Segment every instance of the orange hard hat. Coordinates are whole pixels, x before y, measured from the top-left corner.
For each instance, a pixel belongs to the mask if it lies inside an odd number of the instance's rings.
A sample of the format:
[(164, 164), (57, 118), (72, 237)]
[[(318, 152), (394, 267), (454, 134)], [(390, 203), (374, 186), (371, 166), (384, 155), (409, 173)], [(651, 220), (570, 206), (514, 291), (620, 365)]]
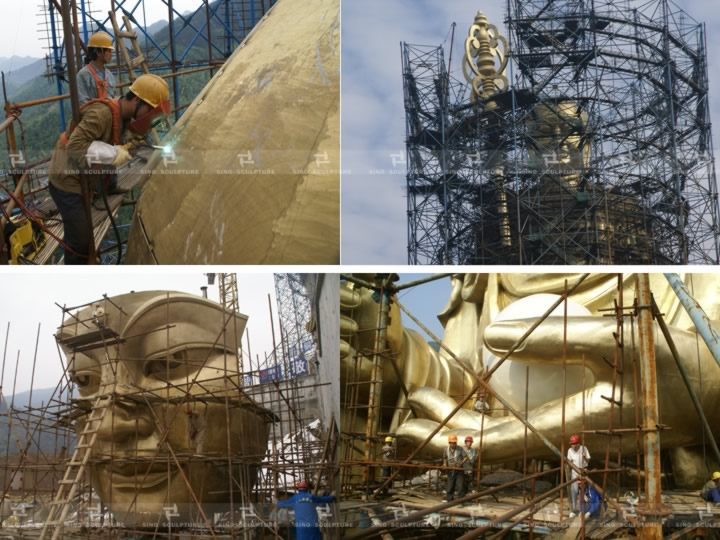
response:
[(457, 440), (458, 440), (456, 435), (449, 435), (448, 438), (448, 442), (457, 442)]

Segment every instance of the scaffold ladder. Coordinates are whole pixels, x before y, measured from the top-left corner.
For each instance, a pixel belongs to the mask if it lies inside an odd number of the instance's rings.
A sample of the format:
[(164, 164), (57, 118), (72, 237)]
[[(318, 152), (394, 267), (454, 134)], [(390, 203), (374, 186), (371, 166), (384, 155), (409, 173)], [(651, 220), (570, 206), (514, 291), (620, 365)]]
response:
[[(141, 67), (142, 74), (149, 74), (150, 72), (146, 59), (138, 42), (138, 37), (129, 18), (123, 14), (123, 21), (125, 28), (123, 32), (118, 24), (115, 12), (109, 11), (109, 15), (115, 35), (118, 49), (127, 68), (128, 77), (132, 83), (138, 78), (135, 72), (136, 67)], [(135, 56), (132, 59), (125, 43), (125, 39), (130, 40)], [(160, 139), (155, 129), (151, 130), (153, 141), (159, 145)]]
[(90, 457), (92, 448), (96, 440), (98, 432), (112, 400), (108, 395), (101, 395), (95, 400), (83, 430), (80, 434), (76, 447), (70, 460), (67, 464), (63, 479), (58, 482), (59, 486), (55, 498), (51, 504), (49, 513), (40, 536), (40, 540), (50, 539), (55, 540), (59, 538), (64, 526), (64, 522), (70, 509), (72, 501), (77, 493)]

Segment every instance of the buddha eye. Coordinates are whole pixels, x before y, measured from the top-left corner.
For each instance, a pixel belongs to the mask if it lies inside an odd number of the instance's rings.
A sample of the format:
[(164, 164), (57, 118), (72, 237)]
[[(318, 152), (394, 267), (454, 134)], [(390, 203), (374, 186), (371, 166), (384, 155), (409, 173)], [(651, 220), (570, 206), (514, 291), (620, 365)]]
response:
[(164, 380), (186, 375), (188, 370), (188, 355), (187, 350), (181, 350), (170, 354), (169, 357), (165, 357), (148, 360), (144, 365), (143, 373), (147, 377), (154, 377)]
[(78, 372), (74, 371), (71, 374), (70, 378), (73, 383), (77, 385), (78, 389), (83, 393), (87, 393), (96, 391), (100, 383), (100, 378), (99, 374), (87, 371)]

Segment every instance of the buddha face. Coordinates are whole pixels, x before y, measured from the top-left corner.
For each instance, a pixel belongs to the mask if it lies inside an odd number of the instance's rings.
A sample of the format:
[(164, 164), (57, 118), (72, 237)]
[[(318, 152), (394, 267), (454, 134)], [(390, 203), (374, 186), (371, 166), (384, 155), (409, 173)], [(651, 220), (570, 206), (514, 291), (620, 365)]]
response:
[[(194, 498), (208, 511), (227, 511), (230, 491), (242, 484), (253, 486), (256, 465), (262, 460), (267, 445), (269, 412), (254, 403), (240, 391), (242, 385), (235, 352), (247, 320), (246, 315), (229, 315), (217, 304), (202, 298), (175, 292), (141, 292), (110, 298), (80, 311), (75, 319), (67, 319), (57, 334), (67, 355), (71, 376), (78, 390), (79, 410), (89, 412), (97, 397), (108, 396), (108, 405), (93, 445), (89, 469), (92, 483), (99, 497), (120, 522), (156, 521), (169, 511), (185, 516), (199, 513)], [(90, 340), (102, 330), (104, 342), (96, 340), (94, 346), (74, 346), (67, 340)], [(89, 413), (76, 419), (75, 426), (78, 438), (86, 426)], [(228, 472), (228, 452), (233, 458), (233, 485)], [(226, 410), (225, 396), (230, 404)]]
[(531, 112), (527, 123), (530, 149), (529, 164), (532, 169), (542, 171), (547, 169), (569, 179), (578, 177), (581, 170), (588, 167), (590, 147), (583, 138), (588, 121), (587, 114), (579, 109), (577, 103), (570, 101), (561, 101), (557, 103), (539, 103)]

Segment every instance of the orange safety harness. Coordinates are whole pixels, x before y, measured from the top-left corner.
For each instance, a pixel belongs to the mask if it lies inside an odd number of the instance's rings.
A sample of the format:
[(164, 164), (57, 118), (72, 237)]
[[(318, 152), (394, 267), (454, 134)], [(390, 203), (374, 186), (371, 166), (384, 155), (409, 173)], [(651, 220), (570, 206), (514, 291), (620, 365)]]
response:
[[(80, 110), (82, 111), (87, 107), (96, 103), (103, 103), (111, 109), (113, 121), (112, 132), (112, 144), (116, 145), (120, 144), (122, 125), (123, 125), (120, 108), (119, 99), (111, 99), (103, 98), (101, 99), (93, 99), (82, 106)], [(74, 122), (71, 121), (67, 130), (61, 134), (60, 141), (66, 146), (75, 128)]]
[(98, 99), (105, 99), (108, 93), (109, 87), (107, 80), (100, 79), (97, 72), (92, 63), (88, 63), (87, 66), (95, 81), (98, 95)]

